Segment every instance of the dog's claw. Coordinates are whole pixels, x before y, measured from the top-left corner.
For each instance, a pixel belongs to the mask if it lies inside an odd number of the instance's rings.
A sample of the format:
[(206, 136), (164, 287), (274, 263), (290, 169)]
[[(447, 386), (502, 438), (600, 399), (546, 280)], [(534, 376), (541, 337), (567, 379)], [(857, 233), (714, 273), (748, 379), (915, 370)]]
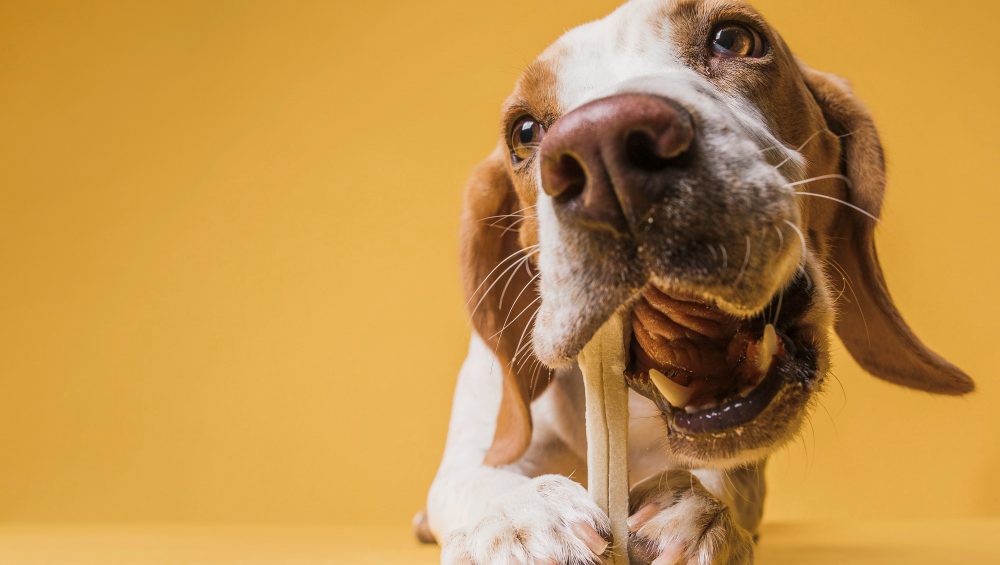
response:
[(627, 524), (629, 531), (634, 533), (640, 529), (652, 518), (661, 511), (658, 505), (651, 503), (645, 505), (627, 519)]
[(671, 544), (668, 548), (657, 557), (650, 565), (675, 565), (681, 562), (684, 555), (684, 548), (679, 544)]
[(591, 525), (582, 522), (578, 522), (571, 525), (571, 529), (576, 536), (597, 556), (604, 555), (610, 543), (600, 535)]

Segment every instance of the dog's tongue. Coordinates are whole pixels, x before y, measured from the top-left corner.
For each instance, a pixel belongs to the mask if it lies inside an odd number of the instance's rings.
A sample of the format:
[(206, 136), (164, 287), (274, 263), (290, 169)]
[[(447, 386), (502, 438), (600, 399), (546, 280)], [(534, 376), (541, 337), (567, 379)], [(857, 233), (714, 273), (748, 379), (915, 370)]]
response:
[(732, 358), (731, 348), (740, 325), (737, 319), (701, 302), (669, 296), (653, 287), (645, 289), (633, 310), (632, 325), (638, 348), (633, 348), (637, 365), (643, 369), (676, 369), (670, 377), (686, 386), (694, 379), (709, 379), (730, 373)]

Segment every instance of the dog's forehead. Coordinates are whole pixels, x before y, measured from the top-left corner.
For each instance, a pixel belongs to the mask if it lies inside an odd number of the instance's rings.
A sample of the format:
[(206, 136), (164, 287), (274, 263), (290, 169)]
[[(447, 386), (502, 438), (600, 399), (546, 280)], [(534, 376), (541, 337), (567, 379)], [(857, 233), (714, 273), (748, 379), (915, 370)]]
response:
[[(770, 28), (757, 10), (742, 0), (631, 0), (604, 18), (579, 26), (563, 34), (528, 67), (504, 111), (507, 120), (527, 112), (549, 123), (593, 100), (623, 93), (642, 93), (669, 98), (685, 106), (702, 120), (723, 127), (739, 128), (762, 147), (777, 147), (801, 141), (823, 124), (820, 116), (809, 108), (810, 97), (799, 77), (795, 61), (776, 32)], [(746, 22), (771, 40), (772, 54), (767, 63), (753, 70), (737, 69), (713, 74), (706, 59), (709, 35), (714, 26), (725, 21)], [(792, 172), (799, 167), (800, 156), (773, 151), (768, 155), (790, 164), (785, 168)]]
[[(694, 69), (692, 65), (699, 65), (710, 22), (725, 19), (749, 20), (765, 25), (759, 14), (752, 6), (739, 0), (631, 0), (604, 18), (573, 28), (558, 39), (528, 67), (512, 99), (529, 101), (547, 115), (557, 117), (589, 101), (627, 91), (651, 90), (650, 94), (673, 95), (673, 90), (663, 93), (664, 77), (688, 84), (688, 89), (717, 90), (723, 85), (712, 86), (705, 78), (705, 68)], [(658, 88), (649, 88), (651, 77), (659, 77)], [(738, 88), (729, 91), (729, 98), (740, 98)]]
[(555, 84), (557, 98), (563, 111), (568, 111), (591, 100), (612, 94), (623, 84), (637, 77), (672, 71), (687, 70), (671, 40), (672, 26), (668, 12), (672, 2), (661, 0), (632, 0), (604, 18), (580, 26), (566, 33), (541, 55), (540, 59), (552, 69), (556, 79)]

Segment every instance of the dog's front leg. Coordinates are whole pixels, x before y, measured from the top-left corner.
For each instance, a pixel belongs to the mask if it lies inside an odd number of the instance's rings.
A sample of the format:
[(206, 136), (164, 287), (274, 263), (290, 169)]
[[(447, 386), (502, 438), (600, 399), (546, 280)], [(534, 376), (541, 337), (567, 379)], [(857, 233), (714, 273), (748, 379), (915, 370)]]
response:
[(693, 472), (678, 470), (666, 471), (646, 479), (632, 488), (630, 495), (630, 550), (633, 565), (655, 564), (686, 565), (748, 565), (753, 563), (754, 536), (760, 520), (764, 492), (763, 481), (757, 466), (733, 471), (701, 470)]
[(482, 465), (483, 458), (492, 441), (501, 388), (501, 370), (492, 354), (479, 338), (474, 337), (456, 389), (448, 440), (444, 457), (428, 497), (428, 520), (431, 532), (443, 546), (442, 561), (443, 565), (592, 564), (608, 549), (609, 522), (582, 486), (566, 476), (575, 470), (585, 471), (585, 464), (572, 454), (560, 440), (540, 426), (536, 426), (532, 445), (524, 458), (515, 465), (499, 468)]

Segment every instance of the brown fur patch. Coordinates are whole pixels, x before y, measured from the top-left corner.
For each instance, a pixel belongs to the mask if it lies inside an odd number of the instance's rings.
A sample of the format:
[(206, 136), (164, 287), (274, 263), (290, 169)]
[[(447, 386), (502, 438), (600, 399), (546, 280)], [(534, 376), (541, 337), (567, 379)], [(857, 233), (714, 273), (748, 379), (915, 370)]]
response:
[(546, 382), (532, 388), (531, 376), (536, 367), (530, 347), (522, 348), (523, 340), (530, 337), (528, 321), (533, 318), (531, 308), (534, 293), (529, 291), (534, 282), (533, 264), (526, 256), (517, 232), (496, 221), (497, 217), (511, 214), (521, 208), (506, 165), (506, 146), (500, 146), (474, 172), (467, 186), (460, 235), (460, 258), (463, 284), (468, 302), (470, 318), (477, 333), (494, 352), (504, 369), (504, 386), (493, 446), (488, 453), (486, 460), (488, 464), (502, 464), (516, 460), (527, 448), (532, 433), (528, 405), (535, 391), (544, 389)]
[[(531, 348), (531, 322), (537, 309), (534, 260), (524, 251), (538, 242), (537, 225), (533, 210), (538, 190), (530, 176), (520, 172), (528, 167), (512, 166), (506, 141), (513, 122), (526, 113), (548, 125), (558, 118), (555, 75), (551, 64), (539, 59), (525, 70), (514, 93), (504, 107), (502, 124), (503, 140), (491, 156), (477, 169), (468, 185), (461, 232), (463, 276), (473, 324), (479, 334), (493, 350), (504, 368), (504, 384), (493, 444), (486, 455), (485, 464), (498, 465), (510, 463), (518, 459), (528, 447), (531, 435), (530, 401), (547, 388), (549, 373), (535, 357)], [(523, 265), (510, 268), (524, 257)]]
[[(528, 447), (531, 435), (530, 402), (547, 387), (550, 372), (535, 358), (531, 345), (531, 325), (536, 309), (537, 284), (534, 258), (524, 251), (538, 243), (538, 226), (533, 207), (536, 201), (538, 189), (532, 177), (524, 172), (530, 169), (530, 160), (517, 167), (512, 164), (506, 142), (513, 122), (523, 115), (531, 115), (547, 126), (560, 116), (556, 92), (556, 79), (553, 63), (541, 59), (531, 64), (522, 75), (513, 94), (504, 105), (502, 123), (502, 141), (492, 155), (476, 170), (467, 188), (461, 235), (463, 276), (473, 324), (479, 334), (493, 350), (505, 368), (503, 392), (494, 440), (485, 460), (488, 465), (503, 465), (517, 460)], [(523, 257), (527, 257), (523, 264), (513, 269), (508, 268)]]
[[(836, 324), (837, 332), (852, 355), (868, 372), (887, 381), (930, 392), (955, 395), (969, 393), (974, 389), (974, 383), (964, 372), (932, 351), (913, 333), (896, 308), (887, 288), (874, 244), (874, 221), (850, 209), (839, 207), (830, 223), (832, 278), (849, 286), (852, 303), (841, 309)], [(853, 95), (844, 81), (834, 76), (802, 67), (803, 75), (831, 130), (842, 137), (844, 150), (842, 171), (851, 181), (846, 198), (852, 204), (876, 216), (880, 213), (886, 183), (884, 157), (876, 128), (868, 111)]]

